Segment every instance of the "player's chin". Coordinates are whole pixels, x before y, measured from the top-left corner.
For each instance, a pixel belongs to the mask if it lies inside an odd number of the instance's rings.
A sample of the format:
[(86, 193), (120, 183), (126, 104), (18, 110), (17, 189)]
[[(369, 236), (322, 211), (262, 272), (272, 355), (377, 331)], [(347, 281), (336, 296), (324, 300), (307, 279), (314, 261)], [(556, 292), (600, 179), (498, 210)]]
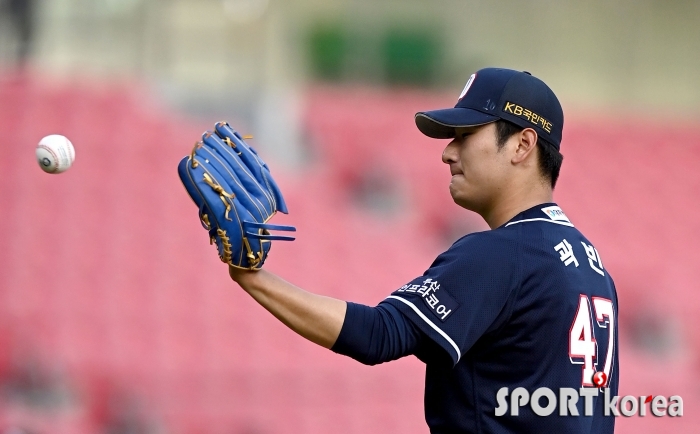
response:
[(450, 184), (449, 191), (450, 189), (450, 194), (454, 202), (461, 207), (471, 210), (472, 208), (471, 203), (473, 202), (465, 191), (454, 184)]
[(457, 196), (453, 196), (453, 199), (454, 203), (461, 207), (470, 210), (473, 208), (470, 205), (470, 201), (469, 201), (464, 198)]
[(464, 197), (469, 195), (470, 190), (474, 190), (470, 184), (462, 174), (453, 176), (449, 185), (449, 189), (450, 193), (453, 198)]
[(455, 203), (461, 207), (471, 211), (476, 211), (479, 207), (480, 202), (483, 200), (483, 195), (480, 194), (480, 190), (474, 185), (470, 184), (463, 176), (458, 176), (453, 178), (453, 179), (449, 186), (450, 195)]

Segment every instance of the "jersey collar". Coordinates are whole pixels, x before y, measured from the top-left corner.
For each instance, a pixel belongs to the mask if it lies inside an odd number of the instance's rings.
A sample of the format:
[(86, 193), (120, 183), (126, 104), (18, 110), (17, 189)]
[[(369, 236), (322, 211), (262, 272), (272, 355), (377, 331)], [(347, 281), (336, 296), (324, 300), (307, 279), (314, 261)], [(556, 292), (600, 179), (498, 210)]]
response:
[(573, 227), (573, 225), (566, 215), (556, 203), (551, 202), (538, 205), (521, 212), (500, 227), (506, 227), (517, 224), (536, 221), (541, 221)]

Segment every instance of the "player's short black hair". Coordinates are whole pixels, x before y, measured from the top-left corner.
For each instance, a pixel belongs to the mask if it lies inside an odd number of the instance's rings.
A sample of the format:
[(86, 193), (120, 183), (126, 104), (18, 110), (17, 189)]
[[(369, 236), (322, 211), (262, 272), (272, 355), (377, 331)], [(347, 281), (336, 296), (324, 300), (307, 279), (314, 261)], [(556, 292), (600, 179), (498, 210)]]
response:
[[(554, 147), (538, 136), (537, 142), (539, 167), (543, 176), (549, 180), (553, 190), (558, 179), (563, 159), (563, 155)], [(499, 149), (503, 148), (508, 139), (513, 135), (525, 129), (507, 120), (501, 119), (495, 122), (497, 133), (497, 145)]]

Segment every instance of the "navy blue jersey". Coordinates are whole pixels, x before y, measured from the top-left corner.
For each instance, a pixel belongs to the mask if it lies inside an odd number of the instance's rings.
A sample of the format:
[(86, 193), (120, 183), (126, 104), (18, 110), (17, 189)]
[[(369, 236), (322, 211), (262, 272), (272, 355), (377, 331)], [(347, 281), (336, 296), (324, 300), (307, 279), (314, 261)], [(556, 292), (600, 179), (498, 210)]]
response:
[[(618, 382), (617, 327), (617, 298), (614, 284), (595, 246), (578, 231), (556, 204), (538, 205), (519, 214), (505, 224), (493, 230), (471, 234), (463, 237), (437, 258), (425, 273), (392, 293), (380, 305), (389, 304), (396, 308), (430, 338), (414, 353), (426, 364), (425, 414), (431, 433), (613, 433), (614, 418), (603, 415), (604, 389), (612, 396), (617, 395)], [(518, 401), (511, 402), (511, 395), (516, 388), (524, 388), (531, 395), (544, 386), (556, 394), (556, 409), (549, 415), (541, 416), (529, 405), (517, 406)], [(582, 387), (591, 392), (602, 392), (590, 399), (591, 410), (586, 410), (584, 397), (563, 404), (568, 413), (560, 415), (560, 390), (579, 391)], [(499, 390), (508, 410), (497, 415)], [(539, 408), (548, 406), (549, 398), (538, 398)]]

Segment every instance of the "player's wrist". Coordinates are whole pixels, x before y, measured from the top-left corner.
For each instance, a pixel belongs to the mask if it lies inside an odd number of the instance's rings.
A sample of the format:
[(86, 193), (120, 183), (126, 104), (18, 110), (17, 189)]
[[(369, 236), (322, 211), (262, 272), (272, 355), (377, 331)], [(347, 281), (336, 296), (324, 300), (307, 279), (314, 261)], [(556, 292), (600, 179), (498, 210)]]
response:
[(233, 281), (237, 283), (245, 289), (251, 285), (253, 280), (259, 275), (259, 270), (254, 270), (244, 269), (236, 267), (229, 265), (229, 275)]

